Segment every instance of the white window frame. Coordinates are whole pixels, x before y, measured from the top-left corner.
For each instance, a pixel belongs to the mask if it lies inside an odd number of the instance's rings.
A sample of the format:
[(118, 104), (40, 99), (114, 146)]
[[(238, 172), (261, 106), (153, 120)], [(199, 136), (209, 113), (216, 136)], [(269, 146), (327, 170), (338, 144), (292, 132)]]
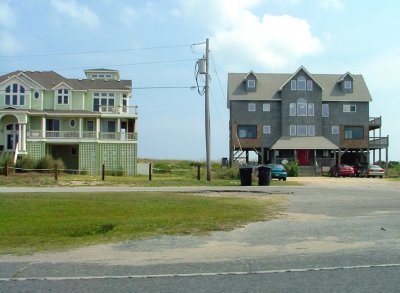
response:
[(291, 90), (294, 91), (296, 90), (296, 86), (297, 82), (296, 80), (291, 80)]
[(322, 117), (329, 117), (329, 104), (322, 104)]
[(315, 125), (309, 125), (307, 126), (308, 136), (315, 136)]
[[(67, 88), (59, 88), (55, 90), (56, 92), (56, 101), (57, 105), (68, 105), (70, 104), (71, 94), (71, 90)], [(61, 104), (59, 100), (59, 99), (61, 96)], [(66, 98), (67, 100), (67, 101), (65, 100)], [(60, 92), (61, 90), (61, 94)]]
[(307, 87), (306, 83), (306, 78), (303, 76), (299, 76), (297, 80), (297, 90), (302, 91), (306, 91)]
[(299, 100), (298, 102), (297, 100), (297, 116), (302, 117), (307, 116), (307, 102), (304, 102)]
[(332, 135), (338, 135), (339, 133), (339, 126), (333, 126), (332, 125), (331, 130)]
[(247, 88), (251, 89), (255, 89), (256, 87), (256, 81), (253, 79), (248, 79), (247, 82)]
[(264, 125), (263, 128), (263, 134), (271, 134), (271, 126), (269, 125)]
[(313, 81), (311, 80), (307, 80), (307, 91), (312, 91), (313, 89)]
[(352, 82), (349, 80), (345, 80), (344, 83), (344, 88), (347, 89), (351, 89), (352, 87)]
[(297, 125), (297, 136), (301, 136), (303, 137), (308, 135), (307, 129), (308, 129), (307, 125)]
[(256, 103), (248, 103), (248, 112), (255, 112), (256, 110)]
[(290, 136), (295, 136), (297, 135), (296, 126), (297, 125), (290, 125), (290, 127), (289, 132)]
[[(24, 86), (18, 83), (12, 83), (7, 86), (6, 89), (10, 87), (9, 92), (5, 91), (4, 96), (4, 105), (7, 106), (25, 106), (26, 101), (26, 97), (27, 91), (26, 91)], [(17, 88), (16, 91), (14, 90), (15, 84)], [(13, 99), (15, 98), (16, 100)], [(8, 103), (7, 101), (8, 98)], [(22, 99), (22, 104), (21, 102)]]
[(297, 108), (297, 107), (296, 103), (290, 103), (289, 106), (289, 116), (296, 116)]
[(269, 103), (263, 103), (263, 112), (270, 112), (271, 108), (271, 104)]
[(346, 113), (355, 113), (357, 108), (356, 105), (352, 104), (344, 104), (343, 107), (343, 112)]
[(308, 116), (314, 116), (315, 113), (314, 108), (314, 103), (308, 103), (307, 109), (308, 111)]
[(69, 124), (69, 125), (71, 128), (75, 128), (77, 124), (77, 123), (75, 119), (70, 119)]

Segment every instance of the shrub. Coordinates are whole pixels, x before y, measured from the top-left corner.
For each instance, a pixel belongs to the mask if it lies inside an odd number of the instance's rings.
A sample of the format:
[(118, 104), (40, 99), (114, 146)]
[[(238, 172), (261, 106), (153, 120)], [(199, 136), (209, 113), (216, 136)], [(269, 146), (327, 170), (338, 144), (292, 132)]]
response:
[(27, 169), (34, 169), (37, 167), (38, 161), (33, 159), (29, 156), (18, 157), (16, 164), (16, 168), (24, 169), (21, 171), (25, 171)]
[(57, 169), (60, 170), (65, 169), (65, 167), (64, 162), (60, 159), (54, 160), (54, 158), (50, 155), (46, 155), (46, 156), (40, 159), (37, 164), (36, 168), (39, 169), (40, 172), (53, 172), (55, 164), (56, 166), (57, 164)]
[(298, 177), (299, 171), (298, 163), (296, 161), (292, 161), (283, 166), (287, 169), (286, 170), (289, 177)]
[(7, 162), (9, 167), (12, 167), (14, 165), (13, 158), (9, 155), (8, 154), (4, 156), (5, 157), (0, 158), (0, 166), (5, 166), (6, 162)]

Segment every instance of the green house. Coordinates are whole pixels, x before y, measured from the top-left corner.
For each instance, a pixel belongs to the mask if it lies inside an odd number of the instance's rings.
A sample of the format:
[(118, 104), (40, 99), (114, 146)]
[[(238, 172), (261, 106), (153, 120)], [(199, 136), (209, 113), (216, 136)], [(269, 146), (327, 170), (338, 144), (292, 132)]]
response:
[(66, 78), (53, 71), (16, 71), (0, 76), (0, 156), (10, 155), (16, 158), (20, 156), (28, 156), (33, 159), (40, 159), (46, 155), (50, 155), (63, 161), (67, 170), (76, 171), (85, 171), (91, 174), (99, 174), (104, 163), (106, 170), (115, 171), (123, 171), (126, 176), (136, 175), (137, 169), (137, 107), (129, 105), (132, 98), (132, 80), (121, 80), (118, 70), (102, 69), (85, 70), (86, 78), (82, 79), (74, 79)]

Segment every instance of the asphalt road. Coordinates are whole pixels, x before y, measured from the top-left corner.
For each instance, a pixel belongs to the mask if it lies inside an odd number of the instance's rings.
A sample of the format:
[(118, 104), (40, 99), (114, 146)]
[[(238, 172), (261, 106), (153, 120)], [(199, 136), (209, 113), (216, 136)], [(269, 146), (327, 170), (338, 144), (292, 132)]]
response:
[[(244, 188), (248, 195), (269, 196), (274, 193), (287, 197), (287, 214), (276, 220), (250, 224), (245, 227), (228, 232), (216, 232), (208, 236), (198, 236), (164, 237), (106, 245), (101, 245), (61, 252), (23, 256), (0, 256), (0, 292), (239, 292), (400, 292), (400, 207), (400, 185), (383, 180), (339, 179), (334, 181), (312, 183), (306, 186), (277, 188), (273, 187), (256, 187)], [(235, 188), (224, 191), (236, 192), (243, 189)], [(189, 188), (188, 192), (202, 190)]]

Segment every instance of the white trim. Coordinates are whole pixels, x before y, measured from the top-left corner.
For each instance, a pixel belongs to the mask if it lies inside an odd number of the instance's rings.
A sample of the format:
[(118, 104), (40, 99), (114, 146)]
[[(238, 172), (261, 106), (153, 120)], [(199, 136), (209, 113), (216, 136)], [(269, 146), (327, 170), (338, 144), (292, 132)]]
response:
[(248, 112), (256, 112), (256, 103), (250, 102), (248, 104)]
[(263, 134), (271, 134), (271, 126), (269, 125), (263, 125)]
[(263, 112), (270, 112), (271, 110), (271, 104), (269, 103), (263, 103)]

